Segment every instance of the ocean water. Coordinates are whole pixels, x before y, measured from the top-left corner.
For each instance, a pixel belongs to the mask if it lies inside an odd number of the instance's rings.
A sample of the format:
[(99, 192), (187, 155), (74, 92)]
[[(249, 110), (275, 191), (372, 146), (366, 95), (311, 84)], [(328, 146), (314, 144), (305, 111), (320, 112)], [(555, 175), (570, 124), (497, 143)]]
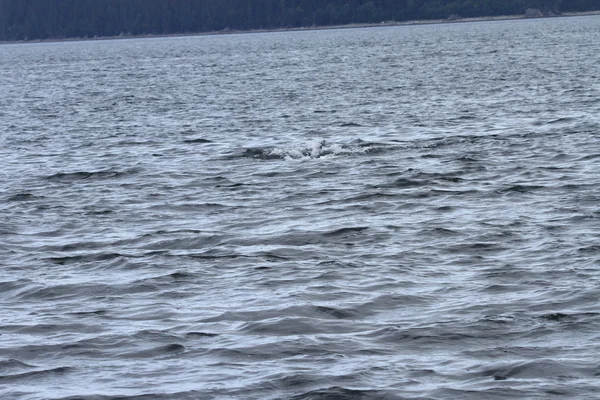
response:
[(9, 400), (210, 399), (494, 399), (600, 398), (600, 16), (574, 18), (168, 38), (0, 45), (0, 398)]

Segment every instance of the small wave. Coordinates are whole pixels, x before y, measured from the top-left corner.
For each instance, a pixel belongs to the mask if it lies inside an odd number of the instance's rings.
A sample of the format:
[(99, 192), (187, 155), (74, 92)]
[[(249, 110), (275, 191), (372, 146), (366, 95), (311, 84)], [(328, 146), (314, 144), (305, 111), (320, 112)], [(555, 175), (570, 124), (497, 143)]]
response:
[(561, 118), (560, 118), (545, 122), (545, 124), (550, 124), (567, 123), (574, 122), (578, 120), (576, 118), (568, 117), (563, 117)]
[(75, 312), (69, 313), (72, 315), (80, 317), (95, 316), (103, 316), (107, 314), (107, 310), (103, 310), (101, 309), (99, 310), (89, 311)]
[(405, 178), (399, 178), (394, 181), (390, 186), (399, 188), (403, 188), (420, 187), (428, 185), (431, 182), (420, 180), (416, 180)]
[(170, 344), (163, 345), (148, 349), (139, 351), (131, 353), (122, 354), (123, 357), (128, 358), (153, 358), (166, 356), (170, 356), (182, 353), (186, 351), (185, 346), (177, 343), (172, 343)]
[(67, 373), (73, 369), (70, 367), (59, 367), (51, 369), (32, 371), (15, 374), (4, 375), (0, 375), (0, 383), (12, 383), (24, 380), (36, 379), (40, 379), (52, 377), (57, 375), (61, 375)]
[(480, 339), (473, 335), (473, 332), (469, 332), (468, 327), (460, 328), (460, 330), (451, 330), (443, 327), (427, 328), (404, 328), (392, 326), (381, 328), (366, 334), (366, 336), (374, 338), (379, 341), (391, 343), (412, 343), (421, 346), (449, 346), (452, 342), (459, 343), (463, 343), (469, 339)]
[(181, 400), (198, 400), (213, 399), (214, 397), (210, 396), (210, 397), (203, 393), (195, 390), (189, 391), (162, 393), (149, 393), (145, 390), (143, 394), (121, 395), (117, 396), (111, 395), (80, 395), (58, 398), (54, 398), (54, 400), (170, 400), (174, 399)]
[(320, 110), (314, 110), (313, 112), (316, 114), (336, 113), (337, 113), (337, 110), (324, 110), (318, 109)]
[(32, 281), (28, 279), (19, 279), (21, 280), (11, 281), (0, 281), (0, 291), (3, 295), (7, 295), (9, 292), (14, 291), (18, 291), (24, 289), (27, 285), (31, 283)]
[(190, 144), (201, 144), (212, 143), (212, 141), (207, 139), (201, 138), (194, 138), (196, 139), (191, 139), (183, 140), (183, 143)]
[(125, 259), (130, 258), (143, 257), (141, 256), (120, 254), (121, 253), (103, 252), (98, 253), (80, 254), (71, 256), (49, 257), (44, 259), (58, 265), (66, 265), (84, 263), (88, 263), (100, 261), (111, 261), (117, 259), (123, 258)]
[(358, 317), (357, 311), (350, 309), (346, 309), (327, 306), (313, 305), (315, 306), (295, 306), (279, 309), (270, 309), (258, 311), (234, 312), (226, 311), (220, 315), (202, 320), (203, 323), (212, 322), (234, 321), (251, 323), (253, 327), (258, 323), (264, 323), (270, 326), (272, 321), (277, 321), (284, 322), (291, 327), (294, 325), (295, 321), (301, 321), (297, 327), (301, 327), (305, 321), (313, 321), (320, 320), (324, 321), (329, 320), (333, 321)]
[(34, 366), (26, 363), (16, 359), (6, 359), (8, 360), (4, 360), (0, 361), (0, 373), (6, 373), (7, 371), (22, 370), (27, 370), (37, 368)]
[(193, 331), (195, 332), (189, 332), (185, 334), (185, 337), (191, 339), (206, 338), (215, 337), (219, 336), (219, 335), (215, 333), (203, 332), (197, 332)]
[(36, 287), (29, 287), (17, 294), (19, 300), (26, 300), (46, 302), (68, 299), (75, 299), (80, 298), (85, 295), (93, 295), (91, 294), (103, 295), (112, 291), (111, 287), (107, 285), (97, 284), (89, 284), (85, 285), (75, 284), (64, 284), (48, 286), (43, 285)]
[(45, 197), (41, 196), (37, 196), (31, 193), (18, 193), (8, 198), (9, 203), (10, 202), (21, 202), (32, 201), (42, 199)]
[(340, 237), (344, 238), (358, 234), (359, 234), (369, 229), (369, 227), (344, 227), (346, 228), (342, 228), (327, 232), (322, 235), (325, 237)]
[(553, 377), (564, 377), (589, 378), (594, 376), (594, 371), (586, 368), (581, 368), (578, 363), (566, 361), (557, 361), (545, 359), (540, 360), (516, 363), (512, 363), (507, 365), (485, 369), (479, 372), (479, 376), (489, 376), (496, 380), (521, 379), (535, 379)]
[(324, 316), (333, 318), (334, 319), (349, 319), (354, 318), (358, 315), (355, 311), (323, 306), (315, 306), (314, 309), (317, 313), (323, 314)]
[(345, 399), (368, 400), (399, 400), (403, 398), (388, 392), (377, 390), (365, 390), (349, 389), (341, 387), (330, 387), (310, 391), (308, 392), (291, 397), (292, 400), (340, 400)]
[(68, 324), (40, 324), (20, 326), (12, 326), (11, 330), (20, 335), (27, 334), (31, 335), (44, 334), (48, 332), (58, 333), (61, 332), (75, 332), (83, 330), (88, 326), (83, 323), (70, 323)]
[(422, 234), (428, 236), (440, 237), (457, 236), (462, 235), (461, 232), (455, 230), (439, 227), (436, 228), (421, 230), (420, 234)]
[(339, 322), (339, 318), (332, 318), (331, 312), (329, 312), (326, 319), (320, 318), (292, 317), (274, 318), (266, 320), (251, 322), (242, 325), (241, 330), (248, 334), (270, 335), (277, 336), (290, 336), (320, 334), (338, 334), (355, 332), (363, 328), (358, 325), (350, 325)]
[(105, 216), (110, 215), (115, 213), (115, 211), (114, 210), (104, 209), (93, 209), (95, 210), (86, 211), (86, 213), (85, 214), (89, 216)]
[(505, 188), (498, 191), (500, 193), (528, 193), (545, 188), (544, 186), (534, 185), (522, 185), (519, 184), (511, 186)]
[(134, 168), (129, 170), (119, 171), (111, 170), (91, 171), (65, 172), (58, 173), (45, 177), (46, 180), (54, 182), (67, 183), (71, 183), (79, 181), (102, 180), (116, 179), (131, 175), (137, 174), (139, 170)]
[[(279, 235), (260, 236), (232, 241), (232, 243), (247, 245), (258, 245), (299, 246), (308, 246), (330, 242), (336, 242), (341, 239), (359, 239), (370, 227), (344, 227), (328, 231), (292, 231)], [(370, 239), (365, 234), (365, 239)]]
[(432, 302), (431, 298), (427, 296), (417, 295), (384, 294), (376, 297), (369, 301), (357, 307), (356, 313), (360, 316), (363, 317), (367, 315), (372, 315), (392, 309), (409, 308), (423, 306)]
[(577, 162), (582, 161), (586, 161), (593, 160), (599, 158), (600, 158), (600, 154), (596, 154), (587, 155), (580, 158), (576, 160)]

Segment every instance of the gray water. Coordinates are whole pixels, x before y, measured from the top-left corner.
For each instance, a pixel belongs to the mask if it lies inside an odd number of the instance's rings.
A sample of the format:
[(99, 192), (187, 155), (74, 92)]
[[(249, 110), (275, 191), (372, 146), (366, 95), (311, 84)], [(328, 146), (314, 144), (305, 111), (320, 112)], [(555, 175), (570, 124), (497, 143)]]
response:
[(214, 36), (3, 45), (0, 54), (0, 399), (436, 399), (599, 398), (600, 374), (600, 16), (576, 18)]

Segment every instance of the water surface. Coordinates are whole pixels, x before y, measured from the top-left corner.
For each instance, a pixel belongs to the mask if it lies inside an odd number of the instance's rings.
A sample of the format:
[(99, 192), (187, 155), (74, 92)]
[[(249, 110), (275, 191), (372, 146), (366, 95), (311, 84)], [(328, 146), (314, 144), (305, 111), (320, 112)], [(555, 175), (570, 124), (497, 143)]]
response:
[(0, 45), (0, 395), (4, 399), (436, 399), (593, 398), (600, 383), (599, 243), (600, 213), (600, 16), (400, 27), (151, 39)]

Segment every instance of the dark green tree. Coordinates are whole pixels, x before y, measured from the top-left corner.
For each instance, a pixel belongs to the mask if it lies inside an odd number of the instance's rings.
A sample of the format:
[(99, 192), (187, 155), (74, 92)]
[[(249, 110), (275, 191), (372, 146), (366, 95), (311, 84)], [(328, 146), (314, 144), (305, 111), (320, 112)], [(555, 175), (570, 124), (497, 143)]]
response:
[(571, 0), (563, 2), (559, 0), (0, 0), (0, 41), (106, 36), (186, 33), (216, 31), (227, 29), (237, 30), (278, 28), (357, 23), (372, 23), (395, 20), (445, 19), (452, 15), (468, 17), (523, 14), (527, 8), (538, 8), (545, 12), (574, 11), (584, 11), (600, 9), (599, 0)]

